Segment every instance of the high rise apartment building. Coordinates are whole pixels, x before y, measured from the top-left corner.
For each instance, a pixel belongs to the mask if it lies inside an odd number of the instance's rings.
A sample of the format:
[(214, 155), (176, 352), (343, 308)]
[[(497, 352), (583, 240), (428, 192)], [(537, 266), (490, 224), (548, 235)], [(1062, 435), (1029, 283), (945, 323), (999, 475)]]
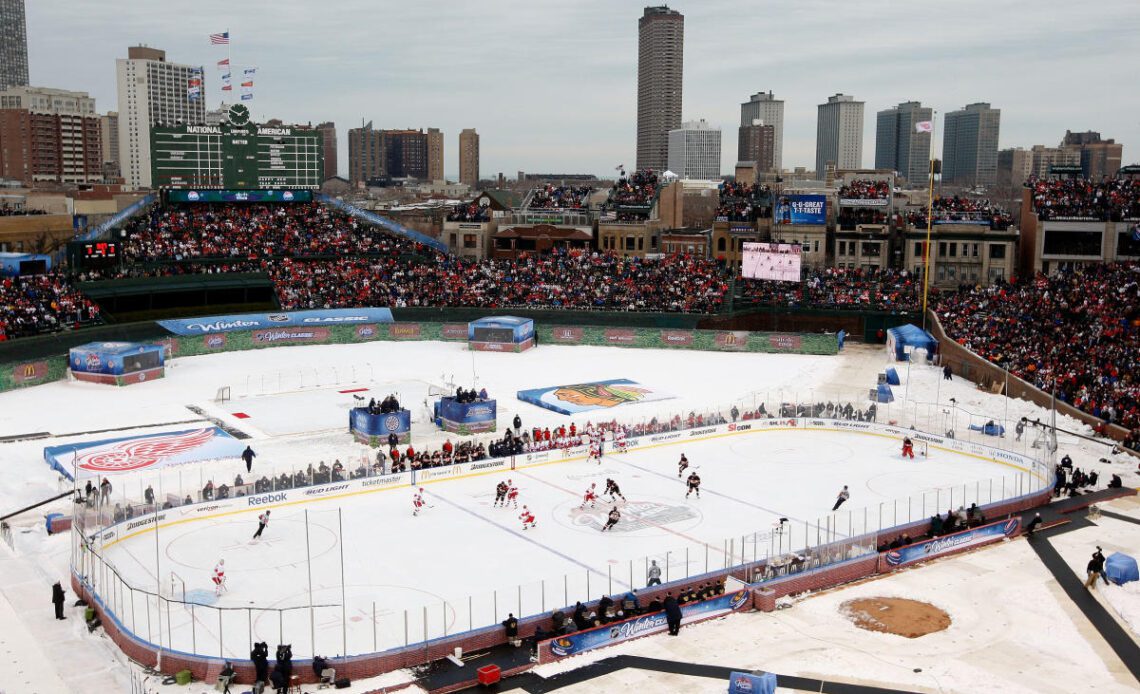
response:
[(201, 67), (167, 62), (165, 51), (143, 46), (134, 46), (128, 48), (128, 58), (116, 60), (119, 126), (120, 165), (127, 185), (133, 188), (148, 188), (152, 186), (150, 138), (151, 127), (157, 124), (201, 124), (205, 122), (205, 99), (192, 99), (187, 90), (192, 76), (202, 79), (202, 93), (205, 93), (205, 74)]
[(996, 184), (998, 143), (1000, 130), (1000, 109), (992, 109), (989, 103), (979, 102), (946, 114), (944, 124), (942, 179), (943, 184), (966, 186), (989, 186)]
[(667, 166), (669, 132), (681, 126), (684, 28), (684, 15), (665, 6), (645, 7), (639, 26), (637, 132), (636, 168), (640, 170), (651, 169), (661, 172)]
[(929, 176), (932, 133), (928, 130), (919, 130), (918, 123), (933, 123), (933, 110), (914, 101), (901, 103), (896, 107), (877, 112), (876, 122), (875, 169), (895, 170), (912, 185), (925, 185)]
[[(757, 135), (750, 131), (746, 134), (745, 129), (754, 126), (772, 126), (772, 152), (771, 163), (767, 166), (757, 165), (757, 171), (779, 171), (782, 165), (784, 110), (784, 102), (774, 98), (774, 94), (770, 91), (766, 93), (760, 92), (752, 95), (749, 101), (741, 104), (741, 116), (738, 148), (741, 152), (745, 152), (744, 139), (747, 135), (752, 143)], [(740, 155), (740, 161), (754, 161), (754, 159)], [(754, 151), (754, 147), (750, 146), (747, 151)]]
[(480, 161), (480, 142), (478, 133), (472, 128), (462, 129), (459, 138), (459, 181), (474, 188), (478, 185)]
[(861, 169), (864, 102), (856, 101), (852, 95), (837, 94), (828, 98), (828, 103), (818, 105), (816, 157), (816, 176), (820, 179), (824, 178), (828, 165), (832, 165), (837, 169)]
[(25, 86), (29, 84), (29, 76), (25, 8), (25, 0), (0, 0), (0, 90), (15, 86)]

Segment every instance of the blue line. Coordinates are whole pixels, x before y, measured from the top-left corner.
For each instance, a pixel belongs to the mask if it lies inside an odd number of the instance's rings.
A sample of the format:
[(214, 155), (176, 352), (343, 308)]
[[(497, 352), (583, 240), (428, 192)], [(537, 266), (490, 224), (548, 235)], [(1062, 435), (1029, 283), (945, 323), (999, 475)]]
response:
[[(590, 566), (556, 550), (534, 539), (495, 521), (485, 517), (473, 511), (447, 499), (437, 494), (433, 494), (432, 497), (448, 504), (453, 507), (477, 518), (527, 542), (551, 553), (571, 563), (578, 565), (595, 574), (608, 579), (612, 577)], [(614, 579), (614, 582), (629, 589), (629, 583)]]

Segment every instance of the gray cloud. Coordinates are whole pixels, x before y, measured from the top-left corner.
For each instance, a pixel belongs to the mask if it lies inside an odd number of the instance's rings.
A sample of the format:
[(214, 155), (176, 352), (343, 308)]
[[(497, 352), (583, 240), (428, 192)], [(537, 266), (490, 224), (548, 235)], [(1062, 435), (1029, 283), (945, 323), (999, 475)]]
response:
[[(31, 77), (36, 85), (90, 91), (103, 111), (116, 109), (114, 61), (136, 42), (164, 48), (172, 61), (206, 65), (210, 105), (219, 101), (217, 72), (211, 67), (225, 49), (208, 45), (207, 34), (230, 28), (234, 64), (258, 66), (254, 118), (277, 117), (294, 122), (333, 120), (338, 124), (343, 171), (347, 169), (346, 130), (366, 119), (381, 127), (440, 127), (446, 134), (446, 172), (456, 172), (458, 130), (474, 126), (481, 133), (483, 175), (521, 170), (610, 173), (614, 164), (634, 162), (638, 18), (645, 3), (628, 0), (579, 0), (563, 3), (487, 0), (477, 3), (400, 3), (353, 0), (200, 1), (192, 4), (123, 0), (111, 4), (76, 0), (35, 0), (27, 5)], [(733, 165), (740, 103), (755, 91), (771, 89), (786, 102), (785, 165), (813, 166), (816, 105), (838, 91), (866, 101), (864, 164), (873, 164), (874, 112), (913, 98), (944, 113), (974, 101), (988, 101), (1002, 110), (1001, 146), (1056, 145), (1066, 129), (1094, 129), (1125, 144), (1125, 161), (1135, 161), (1140, 135), (1140, 99), (1135, 74), (1140, 61), (1140, 4), (1132, 0), (1102, 0), (1093, 4), (1058, 0), (957, 0), (951, 3), (911, 3), (892, 0), (771, 0), (765, 3), (703, 0), (671, 5), (686, 15), (684, 118), (704, 118), (723, 128), (724, 172)]]

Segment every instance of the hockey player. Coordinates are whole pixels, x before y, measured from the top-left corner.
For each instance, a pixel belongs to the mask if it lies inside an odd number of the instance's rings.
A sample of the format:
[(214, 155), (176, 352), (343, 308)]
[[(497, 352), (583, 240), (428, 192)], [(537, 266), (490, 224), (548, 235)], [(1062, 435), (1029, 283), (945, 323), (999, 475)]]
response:
[(912, 459), (914, 459), (913, 443), (909, 437), (904, 437), (902, 444), (902, 457), (906, 458), (908, 456)]
[(701, 483), (701, 480), (698, 474), (694, 471), (687, 479), (687, 491), (685, 497), (688, 498), (691, 493), (696, 493), (697, 498), (700, 498), (699, 488)]
[(503, 504), (504, 509), (509, 502), (514, 508), (518, 509), (517, 500), (519, 491), (517, 487), (513, 484), (512, 480), (508, 479), (507, 484), (508, 489), (507, 492), (506, 500)]
[(220, 595), (226, 589), (225, 582), (224, 559), (219, 559), (218, 563), (214, 568), (212, 580), (215, 585), (215, 591), (216, 595)]
[(678, 465), (679, 470), (678, 473), (678, 478), (682, 477), (684, 472), (689, 466), (689, 462), (685, 455), (682, 452)]
[(493, 506), (499, 506), (501, 502), (505, 508), (508, 489), (507, 482), (501, 481), (496, 486), (495, 500), (494, 500)]
[(615, 450), (622, 453), (626, 452), (626, 433), (624, 427), (619, 426), (614, 431), (614, 442)]
[(592, 437), (590, 441), (589, 448), (588, 460), (596, 460), (600, 465), (601, 461), (602, 452), (601, 443), (596, 438)]
[(267, 510), (258, 516), (258, 527), (252, 539), (255, 540), (259, 539), (262, 533), (267, 526), (269, 521), (270, 510)]
[(841, 491), (838, 495), (835, 503), (832, 509), (833, 512), (839, 509), (842, 504), (849, 499), (850, 495), (847, 485), (844, 485)]
[(531, 513), (525, 504), (519, 517), (523, 524), (523, 530), (527, 529), (527, 527), (534, 528), (536, 524), (535, 516)]
[(596, 491), (596, 483), (591, 483), (590, 487), (584, 494), (583, 501), (579, 508), (583, 510), (588, 502), (593, 509), (597, 498)]
[(616, 506), (608, 513), (608, 518), (604, 526), (601, 530), (603, 531), (610, 530), (620, 520), (621, 514)]
[(423, 496), (424, 489), (421, 486), (413, 498), (413, 516), (418, 516), (419, 511), (425, 506), (425, 502)]
[(625, 496), (621, 493), (619, 485), (611, 478), (607, 478), (606, 485), (604, 493), (610, 496), (612, 501), (616, 501), (616, 497), (620, 497), (624, 501), (626, 501)]

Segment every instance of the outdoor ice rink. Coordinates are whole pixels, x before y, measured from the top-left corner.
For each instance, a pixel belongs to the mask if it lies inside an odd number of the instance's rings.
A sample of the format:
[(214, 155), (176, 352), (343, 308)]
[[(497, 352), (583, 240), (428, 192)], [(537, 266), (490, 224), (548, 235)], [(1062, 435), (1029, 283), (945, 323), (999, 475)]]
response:
[[(537, 466), (424, 482), (427, 509), (412, 516), (414, 486), (350, 492), (212, 513), (194, 507), (173, 509), (159, 527), (120, 528), (114, 539), (94, 545), (115, 569), (95, 572), (117, 604), (116, 612), (135, 633), (174, 650), (240, 656), (252, 639), (292, 642), (296, 653), (328, 653), (365, 653), (501, 622), (508, 614), (533, 614), (645, 585), (648, 563), (657, 562), (666, 581), (695, 576), (728, 565), (791, 557), (791, 550), (816, 547), (974, 503), (1010, 496), (1028, 477), (1020, 468), (936, 447), (912, 461), (899, 455), (899, 436), (833, 431), (751, 431), (689, 438), (689, 431), (664, 441), (605, 455), (600, 465), (574, 455)], [(336, 384), (302, 383), (303, 372), (284, 358), (301, 350), (274, 350), (257, 354), (281, 367), (266, 377), (252, 377), (232, 402), (202, 404), (256, 437), (250, 441), (259, 454), (255, 475), (334, 458), (354, 463), (367, 452), (345, 433), (343, 423), (353, 400)], [(676, 399), (606, 410), (603, 417), (632, 422), (641, 417), (705, 408), (710, 400), (700, 370), (670, 368), (670, 362), (694, 358), (688, 353), (602, 350), (623, 366), (601, 369), (574, 357), (578, 348), (546, 349), (526, 354), (479, 354), (474, 364), (479, 384), (498, 391), (539, 384), (626, 374), (637, 356), (638, 379), (676, 394)], [(741, 387), (755, 384), (754, 400), (790, 400), (789, 394), (767, 394), (783, 377), (813, 373), (830, 366), (827, 358), (701, 353), (700, 357), (746, 368), (754, 380), (733, 378), (742, 406), (750, 397)], [(181, 494), (207, 479), (226, 480), (244, 468), (239, 460), (223, 460), (182, 470), (121, 475), (115, 485), (125, 500), (139, 496), (144, 483)], [(411, 408), (424, 397), (436, 369), (405, 369), (390, 382), (379, 382), (361, 366), (358, 385), (374, 395), (397, 389)], [(573, 420), (505, 397), (498, 416), (504, 427), (514, 413), (545, 426)], [(458, 358), (471, 369), (472, 356), (457, 345), (423, 344), (425, 365)], [(677, 460), (684, 453), (702, 480), (701, 497), (685, 498), (685, 486), (677, 474)], [(495, 484), (510, 478), (520, 489), (519, 508), (492, 508)], [(152, 390), (186, 396), (171, 385), (192, 376), (200, 366), (188, 358)], [(419, 416), (417, 447), (435, 447), (445, 438)], [(220, 559), (226, 560), (227, 592), (215, 597), (209, 576)], [(271, 508), (270, 527), (259, 541), (251, 541), (260, 512)], [(611, 476), (627, 498), (614, 504), (600, 493)], [(623, 515), (613, 532), (600, 532), (607, 512), (616, 504)], [(519, 515), (523, 504), (537, 515), (537, 528), (523, 530)], [(830, 508), (845, 483), (853, 497), (834, 514)], [(591, 482), (601, 495), (594, 507), (579, 508)], [(159, 588), (170, 601), (158, 609), (152, 593)], [(409, 345), (373, 345), (376, 351), (400, 351)], [(223, 364), (250, 354), (206, 358)]]

